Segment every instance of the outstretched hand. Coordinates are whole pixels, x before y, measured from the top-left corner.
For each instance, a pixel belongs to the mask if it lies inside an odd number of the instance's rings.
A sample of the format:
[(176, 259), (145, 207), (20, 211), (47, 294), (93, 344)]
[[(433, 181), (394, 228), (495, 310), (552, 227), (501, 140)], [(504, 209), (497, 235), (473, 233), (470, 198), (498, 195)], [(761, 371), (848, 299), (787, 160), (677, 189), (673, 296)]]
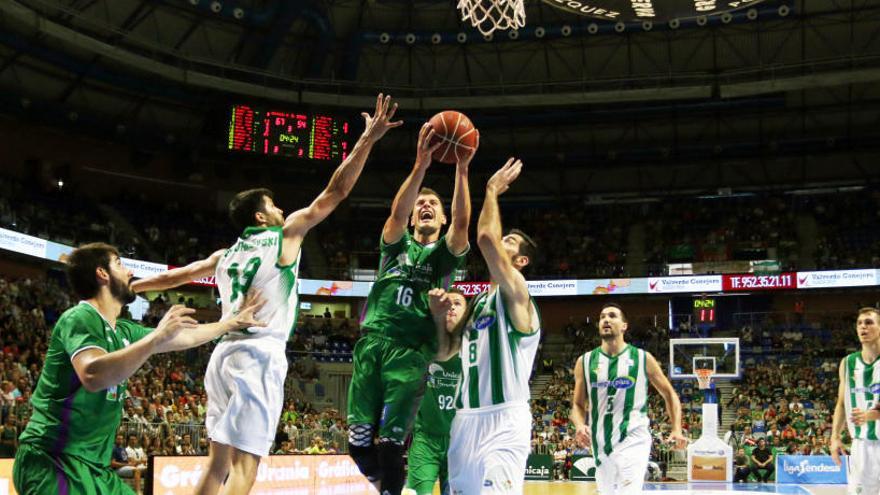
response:
[(523, 163), (518, 159), (510, 158), (503, 167), (500, 168), (488, 181), (486, 189), (488, 192), (500, 195), (507, 191), (510, 185), (519, 175), (522, 169)]
[(443, 142), (442, 140), (438, 140), (436, 143), (432, 144), (431, 143), (435, 135), (435, 131), (429, 122), (425, 122), (420, 130), (417, 145), (417, 151), (416, 166), (427, 168), (431, 163), (434, 152), (439, 149)]
[(397, 103), (393, 103), (391, 96), (386, 96), (381, 93), (377, 96), (376, 107), (372, 116), (365, 112), (361, 114), (365, 120), (365, 126), (364, 135), (374, 143), (383, 137), (387, 131), (403, 124), (403, 120), (391, 121), (398, 108)]
[[(478, 130), (474, 129), (476, 136), (473, 149), (466, 149), (458, 159), (456, 164), (458, 169), (465, 171), (468, 169), (469, 165), (476, 153), (479, 147), (480, 135)], [(463, 145), (461, 149), (464, 149)]]

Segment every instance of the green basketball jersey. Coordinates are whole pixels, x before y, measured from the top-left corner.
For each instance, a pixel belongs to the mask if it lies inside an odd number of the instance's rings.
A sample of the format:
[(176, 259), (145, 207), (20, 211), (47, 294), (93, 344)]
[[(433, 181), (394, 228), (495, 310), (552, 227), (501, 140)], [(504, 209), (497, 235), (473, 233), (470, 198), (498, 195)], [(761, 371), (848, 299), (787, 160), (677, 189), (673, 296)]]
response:
[(244, 340), (277, 341), (271, 345), (282, 345), (293, 333), (297, 319), (299, 307), (299, 297), (296, 288), (298, 282), (299, 254), (293, 263), (284, 266), (280, 264), (283, 236), (282, 227), (247, 227), (234, 245), (226, 250), (217, 265), (215, 274), (222, 307), (222, 319), (229, 318), (239, 310), (250, 288), (258, 289), (267, 303), (256, 315), (258, 319), (267, 323), (266, 327), (232, 332), (224, 336), (223, 340)]
[(858, 408), (865, 412), (871, 409), (880, 401), (880, 359), (875, 360), (872, 364), (868, 365), (863, 360), (860, 351), (848, 355), (845, 359), (845, 394), (844, 399), (848, 430), (853, 439), (872, 440), (879, 440), (878, 434), (880, 430), (880, 421), (871, 421), (856, 427), (851, 421), (851, 414), (853, 409)]
[(415, 423), (415, 430), (438, 436), (449, 437), (452, 421), (455, 414), (454, 398), (458, 382), (461, 376), (461, 359), (457, 355), (444, 362), (432, 362), (429, 366), (425, 394), (422, 399)]
[(510, 320), (500, 289), (496, 286), (474, 298), (470, 315), (463, 330), (460, 354), (462, 362), (462, 377), (457, 392), (456, 409), (478, 409), (506, 403), (528, 403), (531, 395), (529, 381), (540, 340), (540, 317), (534, 301), (530, 301), (534, 308), (533, 334), (525, 334), (516, 330)]
[(466, 254), (455, 256), (448, 250), (444, 235), (431, 244), (421, 245), (407, 231), (399, 241), (389, 244), (380, 241), (381, 256), (377, 279), (370, 291), (361, 319), (361, 325), (363, 329), (382, 333), (409, 347), (420, 348), (427, 345), (426, 352), (434, 353), (436, 345), (436, 332), (429, 310), (427, 292), (433, 288), (450, 288), (455, 270), (462, 266)]
[(84, 301), (63, 313), (53, 329), (43, 369), (31, 399), (33, 412), (29, 422), (20, 436), (20, 443), (36, 446), (54, 455), (63, 454), (76, 457), (87, 463), (102, 467), (109, 467), (116, 431), (121, 421), (122, 407), (127, 381), (93, 393), (83, 388), (72, 364), (72, 359), (78, 352), (92, 348), (101, 348), (109, 353), (122, 349), (146, 336), (151, 330), (128, 320), (117, 319), (115, 330), (91, 304)]
[(589, 423), (591, 431), (593, 455), (598, 465), (629, 435), (640, 429), (647, 437), (649, 424), (647, 413), (648, 395), (648, 380), (646, 372), (646, 351), (628, 344), (621, 352), (614, 356), (607, 355), (599, 347), (583, 355), (583, 365), (587, 398), (589, 405)]

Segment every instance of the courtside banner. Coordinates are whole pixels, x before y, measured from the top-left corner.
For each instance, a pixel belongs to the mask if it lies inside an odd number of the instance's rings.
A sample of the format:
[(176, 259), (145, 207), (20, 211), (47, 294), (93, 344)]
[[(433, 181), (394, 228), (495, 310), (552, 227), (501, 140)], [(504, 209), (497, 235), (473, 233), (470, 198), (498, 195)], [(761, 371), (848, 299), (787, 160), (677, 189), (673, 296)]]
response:
[(847, 470), (848, 456), (843, 456), (841, 466), (837, 466), (829, 455), (806, 456), (798, 455), (778, 455), (776, 459), (776, 483), (811, 484), (847, 484)]
[(5, 229), (0, 228), (0, 248), (18, 253), (36, 257), (45, 258), (46, 252), (47, 241), (40, 238)]
[(572, 467), (570, 473), (570, 479), (574, 481), (594, 481), (596, 468), (595, 460), (592, 456), (578, 455), (572, 455)]
[(551, 477), (553, 462), (552, 456), (543, 454), (529, 454), (525, 474), (525, 480), (545, 480), (549, 481)]
[(872, 269), (862, 269), (858, 270), (838, 270), (824, 271), (802, 272), (797, 272), (797, 289), (824, 288), (834, 288), (864, 286), (872, 286), (877, 285), (878, 279), (878, 270)]
[(724, 292), (737, 291), (778, 290), (797, 289), (796, 273), (789, 272), (780, 274), (766, 275), (742, 274), (722, 276), (723, 288)]
[(18, 495), (13, 486), (12, 477), (14, 459), (10, 458), (0, 459), (0, 495)]
[(711, 276), (660, 277), (652, 277), (648, 279), (648, 289), (649, 293), (679, 293), (702, 292), (718, 292), (722, 291), (722, 275), (713, 275)]
[[(256, 480), (250, 493), (254, 495), (275, 493), (330, 494), (376, 494), (375, 490), (358, 469), (349, 456), (345, 455), (280, 455), (263, 458), (258, 469)], [(193, 493), (200, 479), (207, 472), (208, 456), (195, 456), (163, 457), (157, 456), (152, 458), (152, 495), (189, 495)]]

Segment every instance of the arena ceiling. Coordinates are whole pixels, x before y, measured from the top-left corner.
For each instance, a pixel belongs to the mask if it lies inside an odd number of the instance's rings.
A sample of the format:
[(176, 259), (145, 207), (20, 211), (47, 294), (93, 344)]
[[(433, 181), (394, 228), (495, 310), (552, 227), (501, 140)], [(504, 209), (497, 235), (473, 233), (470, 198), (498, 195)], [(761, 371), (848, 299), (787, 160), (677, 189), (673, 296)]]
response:
[[(397, 96), (407, 118), (416, 122), (442, 108), (465, 110), (483, 131), (483, 147), (499, 157), (517, 153), (540, 159), (546, 169), (584, 170), (574, 183), (593, 183), (599, 179), (589, 169), (614, 163), (632, 165), (638, 173), (602, 174), (604, 181), (659, 182), (671, 188), (705, 183), (752, 185), (784, 181), (877, 180), (876, 157), (880, 68), (880, 0), (767, 0), (723, 18), (683, 19), (679, 24), (601, 21), (572, 14), (536, 0), (527, 0), (527, 26), (513, 34), (498, 32), (490, 41), (460, 22), (453, 1), (363, 0), (11, 0), (0, 3), (0, 100), (8, 113), (57, 115), (59, 120), (116, 129), (118, 135), (144, 128), (177, 143), (215, 142), (213, 122), (229, 102), (262, 101), (326, 108), (355, 115), (381, 90)], [(392, 160), (411, 155), (415, 125), (382, 143), (385, 156)], [(573, 183), (563, 174), (546, 177), (548, 191)], [(648, 170), (654, 165), (676, 167), (677, 172)]]

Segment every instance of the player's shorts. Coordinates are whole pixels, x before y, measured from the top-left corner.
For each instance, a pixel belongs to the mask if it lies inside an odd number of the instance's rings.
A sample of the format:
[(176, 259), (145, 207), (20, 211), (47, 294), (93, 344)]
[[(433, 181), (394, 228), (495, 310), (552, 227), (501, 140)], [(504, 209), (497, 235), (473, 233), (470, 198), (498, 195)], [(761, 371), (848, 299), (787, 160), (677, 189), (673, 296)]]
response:
[(645, 427), (644, 431), (638, 430), (629, 434), (622, 443), (615, 446), (610, 456), (601, 459), (601, 464), (596, 469), (596, 482), (599, 495), (641, 495), (644, 481), (648, 466), (653, 438)]
[(380, 334), (368, 333), (356, 343), (353, 354), (353, 373), (348, 396), (348, 414), (347, 421), (349, 425), (368, 424), (379, 426), (378, 434), (380, 438), (388, 438), (402, 445), (411, 430), (424, 391), (428, 362), (423, 353), (415, 349), (399, 345), (390, 338)]
[(118, 476), (109, 467), (103, 468), (81, 461), (71, 456), (62, 455), (55, 457), (38, 447), (28, 444), (21, 444), (16, 453), (13, 469), (13, 481), (16, 491), (23, 495), (54, 495), (63, 494), (96, 495), (113, 494), (134, 495), (134, 491)]
[(267, 456), (273, 443), (283, 406), (284, 382), (288, 366), (284, 344), (268, 339), (246, 339), (220, 342), (216, 347), (211, 357), (206, 371), (205, 382), (207, 396), (206, 427), (210, 440), (259, 456)]
[(868, 440), (854, 439), (852, 444), (848, 467), (848, 495), (880, 495), (880, 440)]
[(472, 410), (457, 410), (452, 425), (448, 456), (450, 489), (453, 495), (502, 494), (522, 494), (525, 472), (530, 448), (532, 418), (528, 403), (509, 403)]
[(433, 435), (424, 431), (416, 431), (413, 438), (408, 454), (407, 480), (406, 487), (414, 491), (419, 495), (432, 495), (434, 486), (439, 477), (441, 493), (448, 495), (448, 476), (447, 453), (449, 446), (449, 435)]

